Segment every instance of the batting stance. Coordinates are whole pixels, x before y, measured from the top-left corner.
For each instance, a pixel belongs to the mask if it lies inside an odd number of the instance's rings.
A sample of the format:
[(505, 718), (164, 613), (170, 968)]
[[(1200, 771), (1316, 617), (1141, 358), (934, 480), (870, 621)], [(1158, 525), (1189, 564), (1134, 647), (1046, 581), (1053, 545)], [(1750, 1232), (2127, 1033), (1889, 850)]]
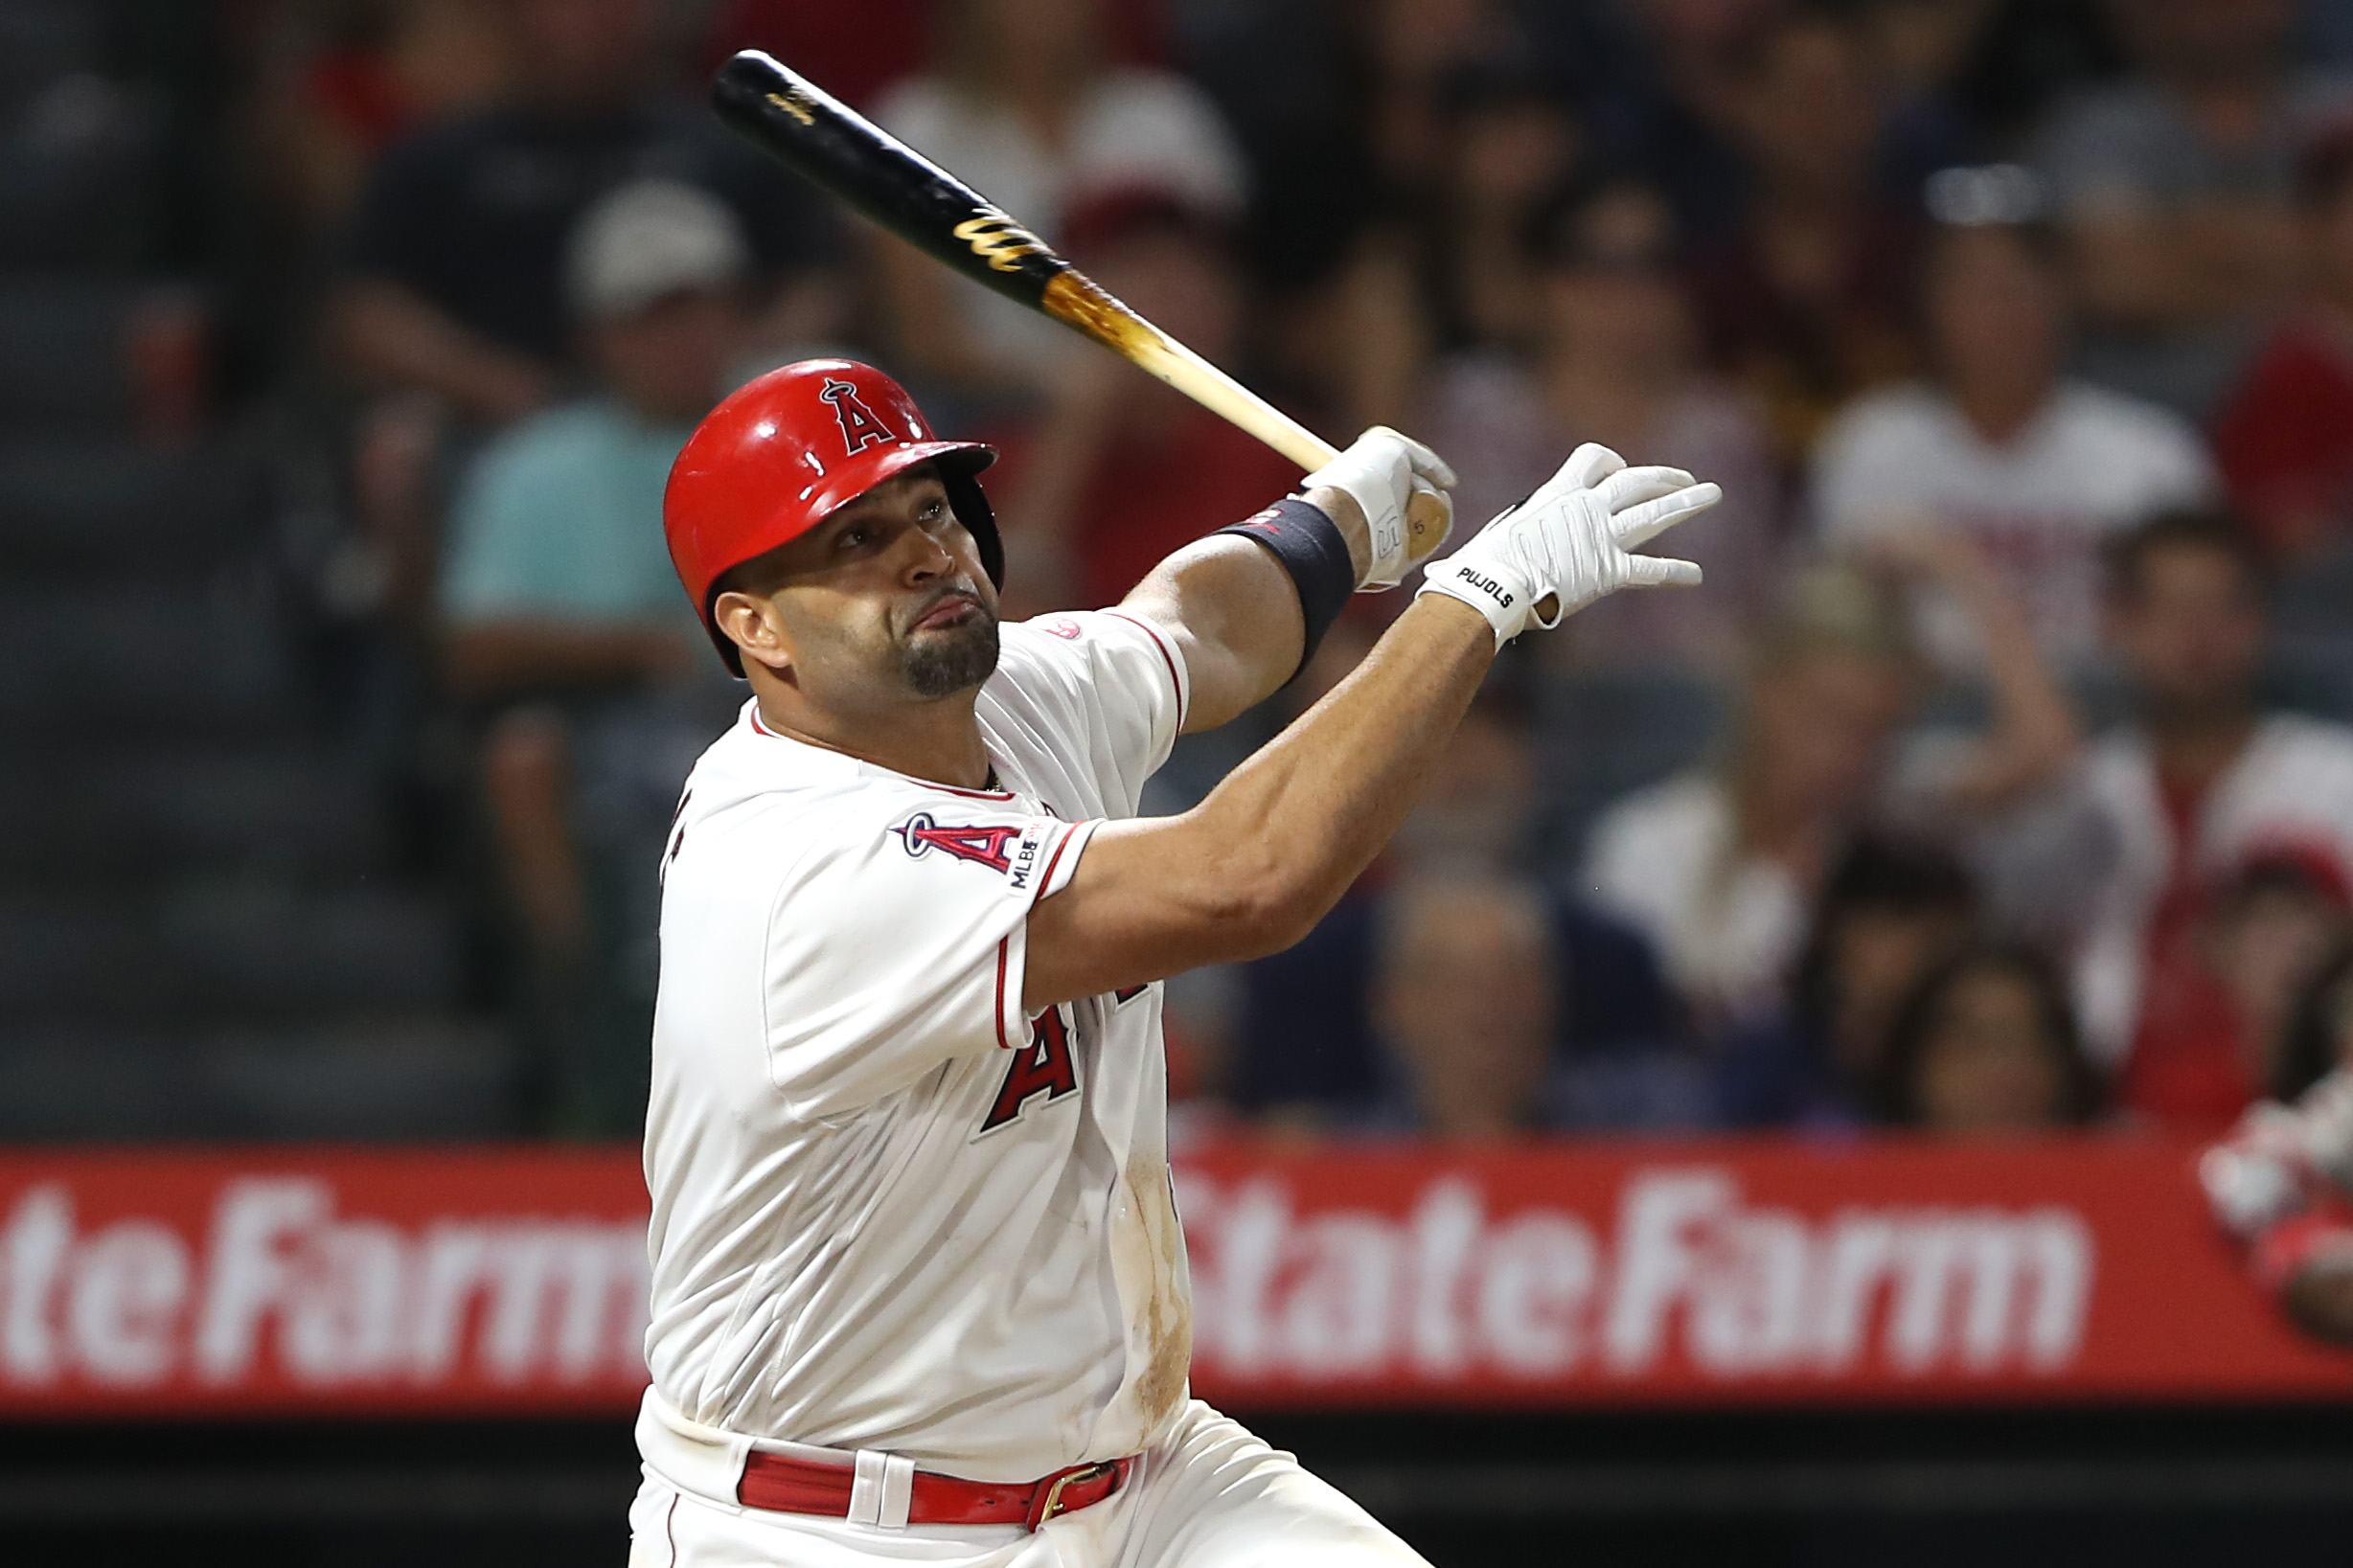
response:
[(1189, 1274), (1168, 1173), (1160, 980), (1188, 968), (1271, 954), (1309, 931), (1396, 829), (1501, 644), (1621, 586), (1698, 582), (1696, 566), (1629, 550), (1718, 498), (1717, 487), (1582, 446), (1554, 478), (1444, 560), (1358, 670), (1183, 816), (1136, 819), (1139, 791), (1180, 733), (1222, 725), (1289, 680), (1353, 592), (1400, 580), (1409, 496), (1454, 482), (1435, 453), (1377, 427), (1268, 511), (1179, 550), (1115, 608), (999, 626), (1000, 544), (977, 477), (992, 450), (936, 439), (905, 393), (872, 368), (835, 359), (787, 366), (734, 394), (695, 432), (671, 475), (664, 518), (674, 563), (720, 654), (753, 696), (691, 774), (667, 851), (646, 1170), (652, 1199), (651, 1383), (637, 1428), (647, 1477), (632, 1511), (633, 1564), (1280, 1565), (1421, 1561), (1349, 1499), (1189, 1395)]

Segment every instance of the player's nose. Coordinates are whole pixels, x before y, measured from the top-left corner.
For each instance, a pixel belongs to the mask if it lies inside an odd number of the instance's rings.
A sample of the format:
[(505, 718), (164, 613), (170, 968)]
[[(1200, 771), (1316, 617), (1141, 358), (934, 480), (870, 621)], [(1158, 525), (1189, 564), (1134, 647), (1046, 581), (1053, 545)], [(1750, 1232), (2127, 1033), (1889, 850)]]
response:
[(902, 578), (910, 585), (919, 585), (957, 570), (957, 560), (945, 538), (929, 530), (918, 526), (904, 530), (900, 542)]

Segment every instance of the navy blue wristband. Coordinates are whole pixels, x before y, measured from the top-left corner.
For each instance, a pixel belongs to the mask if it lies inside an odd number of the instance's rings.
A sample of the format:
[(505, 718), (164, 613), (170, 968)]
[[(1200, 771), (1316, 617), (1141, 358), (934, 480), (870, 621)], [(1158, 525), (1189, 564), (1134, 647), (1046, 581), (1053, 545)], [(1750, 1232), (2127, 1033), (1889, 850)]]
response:
[(1344, 534), (1324, 511), (1299, 497), (1287, 497), (1249, 519), (1215, 531), (1248, 537), (1271, 553), (1291, 576), (1297, 592), (1306, 626), (1299, 669), (1303, 669), (1357, 588), (1356, 574)]

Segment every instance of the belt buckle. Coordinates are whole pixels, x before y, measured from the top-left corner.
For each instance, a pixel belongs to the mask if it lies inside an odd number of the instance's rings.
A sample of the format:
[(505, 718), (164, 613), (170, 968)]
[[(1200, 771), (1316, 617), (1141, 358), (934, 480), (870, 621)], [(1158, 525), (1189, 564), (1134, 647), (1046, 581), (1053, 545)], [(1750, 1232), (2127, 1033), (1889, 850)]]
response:
[(1063, 1511), (1062, 1496), (1064, 1489), (1072, 1484), (1100, 1478), (1116, 1470), (1117, 1461), (1104, 1461), (1060, 1473), (1048, 1483), (1041, 1501), (1034, 1507), (1029, 1529), (1034, 1533)]

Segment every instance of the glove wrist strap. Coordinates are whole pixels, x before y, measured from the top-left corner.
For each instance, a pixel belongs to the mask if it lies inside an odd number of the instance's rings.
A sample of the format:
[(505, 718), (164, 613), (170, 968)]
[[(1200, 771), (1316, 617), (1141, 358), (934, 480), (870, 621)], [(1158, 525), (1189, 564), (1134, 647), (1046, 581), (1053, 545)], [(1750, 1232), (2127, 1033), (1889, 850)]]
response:
[(1463, 558), (1460, 554), (1426, 566), (1424, 582), (1415, 595), (1437, 593), (1455, 598), (1478, 610), (1494, 629), (1497, 650), (1526, 628), (1530, 614), (1530, 592), (1516, 575), (1498, 571), (1493, 562)]

